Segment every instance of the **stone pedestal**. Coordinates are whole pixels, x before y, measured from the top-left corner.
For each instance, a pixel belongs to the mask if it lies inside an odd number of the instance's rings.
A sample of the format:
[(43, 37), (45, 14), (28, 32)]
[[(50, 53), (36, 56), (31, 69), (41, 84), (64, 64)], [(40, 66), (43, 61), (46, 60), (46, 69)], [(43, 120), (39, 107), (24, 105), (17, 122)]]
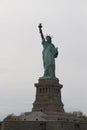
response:
[(61, 100), (61, 88), (63, 87), (60, 83), (59, 85), (59, 80), (57, 79), (39, 79), (39, 83), (37, 83), (35, 84), (36, 90), (36, 98), (34, 104), (33, 102), (33, 107), (32, 111), (36, 111), (51, 112), (64, 112), (63, 104)]

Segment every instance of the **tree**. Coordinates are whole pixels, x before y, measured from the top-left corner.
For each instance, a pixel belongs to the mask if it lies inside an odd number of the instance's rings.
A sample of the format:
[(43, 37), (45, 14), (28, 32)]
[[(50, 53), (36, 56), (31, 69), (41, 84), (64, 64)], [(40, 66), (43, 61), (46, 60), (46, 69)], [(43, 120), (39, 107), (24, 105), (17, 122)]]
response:
[(8, 114), (10, 115), (6, 115), (8, 116), (4, 118), (4, 121), (13, 120), (15, 116), (14, 114)]

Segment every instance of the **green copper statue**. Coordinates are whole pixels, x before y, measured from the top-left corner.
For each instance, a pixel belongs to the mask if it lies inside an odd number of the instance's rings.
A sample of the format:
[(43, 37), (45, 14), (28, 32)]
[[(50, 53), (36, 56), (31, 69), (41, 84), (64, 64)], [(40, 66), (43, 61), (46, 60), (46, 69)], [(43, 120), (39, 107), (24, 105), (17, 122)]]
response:
[(56, 47), (52, 44), (52, 40), (51, 36), (47, 35), (45, 39), (42, 31), (42, 26), (40, 23), (38, 27), (39, 27), (39, 29), (41, 36), (42, 40), (43, 50), (42, 55), (43, 53), (43, 59), (44, 73), (43, 77), (40, 78), (46, 79), (50, 78), (48, 79), (52, 79), (56, 78), (55, 75), (55, 59), (58, 55), (58, 48), (54, 48)]

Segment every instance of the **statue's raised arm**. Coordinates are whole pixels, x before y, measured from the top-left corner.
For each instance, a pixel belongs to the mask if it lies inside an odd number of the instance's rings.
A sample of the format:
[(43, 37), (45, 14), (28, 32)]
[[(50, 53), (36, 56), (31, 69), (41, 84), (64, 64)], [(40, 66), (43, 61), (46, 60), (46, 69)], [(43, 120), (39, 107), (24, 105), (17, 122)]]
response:
[(42, 41), (46, 41), (45, 40), (42, 30), (42, 24), (40, 23), (38, 27), (39, 29), (39, 31), (41, 35)]

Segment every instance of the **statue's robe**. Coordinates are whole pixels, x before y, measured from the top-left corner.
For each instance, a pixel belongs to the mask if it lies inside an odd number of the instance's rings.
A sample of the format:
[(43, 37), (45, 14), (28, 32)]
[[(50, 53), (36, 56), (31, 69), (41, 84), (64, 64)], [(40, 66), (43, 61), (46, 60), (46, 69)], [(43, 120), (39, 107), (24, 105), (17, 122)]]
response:
[(42, 41), (43, 46), (43, 50), (42, 55), (43, 53), (43, 59), (44, 73), (44, 77), (55, 78), (55, 58), (57, 57), (58, 53), (57, 47), (56, 49), (55, 46), (51, 43), (46, 42), (48, 41)]

